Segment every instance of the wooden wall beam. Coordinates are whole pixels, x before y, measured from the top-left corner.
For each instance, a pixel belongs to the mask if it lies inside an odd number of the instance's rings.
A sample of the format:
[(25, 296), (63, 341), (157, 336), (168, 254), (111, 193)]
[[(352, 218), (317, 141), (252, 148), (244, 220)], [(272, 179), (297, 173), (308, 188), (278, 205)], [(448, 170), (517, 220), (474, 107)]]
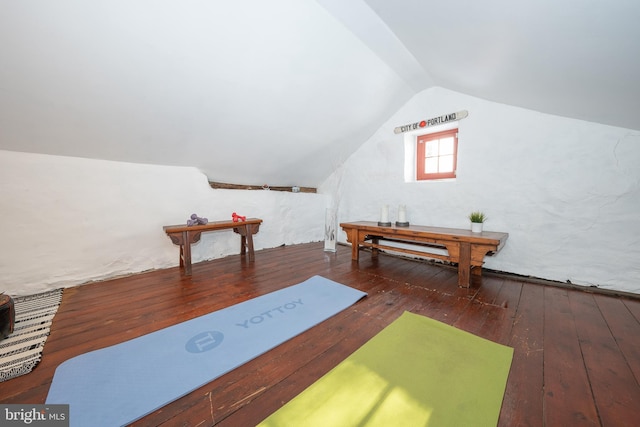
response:
[[(253, 185), (233, 184), (209, 181), (210, 186), (215, 189), (257, 190), (265, 190), (266, 188), (260, 185)], [(268, 189), (276, 191), (286, 191), (293, 192), (293, 187), (275, 186), (269, 186)], [(318, 189), (311, 187), (299, 187), (299, 192), (306, 193), (316, 193)]]

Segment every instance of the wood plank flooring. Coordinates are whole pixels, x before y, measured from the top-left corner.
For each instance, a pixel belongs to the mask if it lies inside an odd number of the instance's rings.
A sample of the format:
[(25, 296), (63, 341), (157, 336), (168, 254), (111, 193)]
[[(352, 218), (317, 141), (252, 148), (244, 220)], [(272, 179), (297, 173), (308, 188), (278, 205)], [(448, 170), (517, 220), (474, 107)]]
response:
[(610, 296), (540, 284), (489, 273), (475, 279), (470, 289), (458, 288), (455, 268), (381, 254), (376, 260), (364, 252), (358, 264), (351, 261), (349, 246), (339, 246), (336, 253), (324, 252), (321, 242), (256, 251), (254, 264), (237, 255), (193, 265), (193, 276), (183, 277), (177, 267), (66, 289), (39, 366), (30, 374), (0, 384), (0, 403), (44, 403), (56, 366), (73, 356), (114, 344), (289, 286), (318, 274), (369, 293), (367, 297), (341, 313), (246, 364), (132, 424), (136, 426), (251, 426), (261, 421), (352, 353), (406, 310), (429, 317), (514, 348), (514, 356), (499, 422), (499, 426), (635, 426), (640, 422), (640, 299)]

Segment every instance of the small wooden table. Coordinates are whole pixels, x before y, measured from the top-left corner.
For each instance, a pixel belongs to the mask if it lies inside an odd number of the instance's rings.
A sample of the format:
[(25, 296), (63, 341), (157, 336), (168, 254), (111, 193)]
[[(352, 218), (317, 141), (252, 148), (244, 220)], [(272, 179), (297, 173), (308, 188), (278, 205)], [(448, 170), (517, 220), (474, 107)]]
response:
[[(407, 227), (387, 226), (378, 226), (376, 222), (368, 221), (341, 223), (340, 225), (347, 235), (347, 240), (352, 244), (352, 260), (358, 261), (360, 247), (372, 247), (372, 256), (376, 256), (379, 249), (411, 254), (449, 261), (458, 264), (458, 285), (462, 287), (469, 287), (471, 270), (476, 275), (481, 275), (484, 256), (496, 254), (504, 245), (508, 237), (508, 233), (484, 231), (480, 233), (474, 233), (470, 230), (412, 225)], [(412, 249), (381, 244), (380, 240), (413, 245), (420, 249)], [(447, 255), (429, 252), (432, 248), (441, 249), (446, 249)]]
[(180, 246), (180, 267), (183, 268), (186, 275), (192, 275), (191, 250), (191, 244), (198, 242), (202, 232), (213, 231), (217, 231), (231, 229), (236, 233), (240, 234), (241, 238), (241, 255), (245, 254), (248, 247), (248, 255), (249, 261), (254, 261), (254, 248), (252, 235), (258, 232), (263, 219), (249, 218), (245, 221), (238, 222), (228, 221), (215, 221), (202, 225), (186, 226), (188, 225), (176, 225), (164, 226), (163, 229), (171, 239), (173, 243)]

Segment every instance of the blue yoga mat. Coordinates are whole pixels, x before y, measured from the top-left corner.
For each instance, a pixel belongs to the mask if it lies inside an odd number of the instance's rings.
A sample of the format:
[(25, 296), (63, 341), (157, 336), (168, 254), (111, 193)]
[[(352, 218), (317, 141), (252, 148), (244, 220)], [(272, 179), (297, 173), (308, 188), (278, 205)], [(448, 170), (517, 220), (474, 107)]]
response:
[(179, 398), (271, 349), (352, 305), (367, 294), (319, 276), (314, 276), (304, 282), (164, 329), (126, 342), (75, 357), (64, 362), (56, 369), (46, 402), (48, 404), (70, 404), (70, 426), (120, 426), (134, 421)]

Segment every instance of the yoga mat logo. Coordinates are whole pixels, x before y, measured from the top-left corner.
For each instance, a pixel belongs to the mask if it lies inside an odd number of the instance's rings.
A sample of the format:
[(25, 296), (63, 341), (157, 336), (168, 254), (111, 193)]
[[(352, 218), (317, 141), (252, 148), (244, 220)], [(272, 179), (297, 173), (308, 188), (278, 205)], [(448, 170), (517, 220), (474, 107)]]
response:
[(252, 325), (259, 324), (285, 313), (298, 307), (303, 305), (302, 299), (300, 298), (293, 301), (258, 314), (249, 318), (245, 320), (241, 323), (236, 323), (236, 325), (247, 329)]
[(193, 337), (186, 343), (185, 348), (188, 352), (193, 353), (200, 353), (208, 351), (213, 349), (221, 344), (224, 338), (224, 333), (217, 331), (206, 331), (198, 334)]

